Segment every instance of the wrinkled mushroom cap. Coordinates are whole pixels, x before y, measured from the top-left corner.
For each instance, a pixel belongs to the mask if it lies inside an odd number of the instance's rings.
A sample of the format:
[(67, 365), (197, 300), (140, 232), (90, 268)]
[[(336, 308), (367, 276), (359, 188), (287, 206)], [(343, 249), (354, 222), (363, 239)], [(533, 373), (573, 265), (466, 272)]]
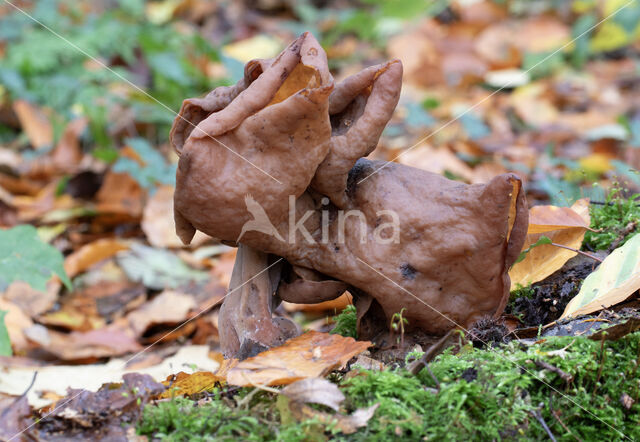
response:
[[(480, 317), (501, 315), (509, 295), (508, 270), (520, 251), (528, 227), (526, 203), (520, 181), (513, 173), (498, 176), (485, 185), (468, 185), (404, 165), (373, 162), (361, 158), (373, 151), (398, 102), (403, 66), (395, 60), (363, 70), (334, 86), (323, 48), (306, 32), (274, 59), (248, 62), (243, 79), (233, 87), (216, 89), (203, 99), (187, 99), (172, 129), (172, 141), (180, 155), (174, 204), (177, 232), (184, 242), (189, 242), (196, 228), (224, 241), (239, 242), (252, 249), (285, 258), (291, 266), (321, 275), (312, 281), (282, 281), (279, 290), (283, 298), (293, 302), (312, 303), (338, 296), (345, 286), (371, 299), (370, 311), (382, 311), (385, 317), (377, 321), (385, 328), (393, 314), (403, 310), (410, 327), (441, 334), (457, 325), (468, 327)], [(271, 308), (242, 308), (255, 293), (242, 290), (239, 299), (226, 300), (220, 318), (232, 331), (227, 334), (237, 349), (245, 342), (279, 342), (277, 321), (271, 321)], [(380, 241), (380, 224), (390, 221), (388, 217), (397, 217), (399, 228), (397, 241)], [(262, 229), (258, 218), (270, 224), (270, 229)], [(351, 210), (358, 216), (340, 217)], [(307, 237), (295, 226), (307, 229)], [(266, 303), (268, 297), (262, 296), (259, 302)], [(326, 214), (328, 229), (323, 230)]]

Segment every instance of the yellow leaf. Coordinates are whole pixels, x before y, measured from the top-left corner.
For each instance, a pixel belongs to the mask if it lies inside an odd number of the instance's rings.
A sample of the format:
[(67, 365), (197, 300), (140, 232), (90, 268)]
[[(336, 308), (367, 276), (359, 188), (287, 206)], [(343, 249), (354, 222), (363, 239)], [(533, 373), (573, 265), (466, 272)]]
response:
[(178, 374), (169, 376), (166, 380), (162, 382), (167, 388), (160, 396), (160, 398), (169, 398), (177, 396), (188, 396), (212, 389), (217, 384), (221, 384), (225, 383), (225, 377), (209, 372), (197, 372), (192, 374), (188, 374), (184, 372), (179, 372)]
[(594, 36), (591, 40), (590, 45), (592, 51), (597, 52), (601, 52), (610, 51), (621, 48), (629, 43), (630, 37), (622, 26), (612, 21), (607, 21), (602, 23)]
[(613, 167), (610, 162), (611, 157), (607, 155), (599, 153), (595, 153), (582, 158), (579, 161), (580, 167), (584, 169), (589, 172), (593, 172), (599, 174), (601, 174), (613, 169)]

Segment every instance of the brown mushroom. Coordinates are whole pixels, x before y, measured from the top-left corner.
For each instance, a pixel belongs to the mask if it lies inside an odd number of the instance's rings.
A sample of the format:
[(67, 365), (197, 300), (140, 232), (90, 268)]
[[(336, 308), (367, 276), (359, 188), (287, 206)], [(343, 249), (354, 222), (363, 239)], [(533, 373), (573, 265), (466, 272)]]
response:
[(222, 347), (226, 356), (246, 357), (298, 333), (295, 325), (280, 318), (273, 318), (273, 307), (281, 299), (308, 304), (334, 298), (348, 288), (358, 297), (359, 317), (381, 311), (388, 320), (403, 309), (410, 327), (441, 335), (456, 325), (467, 327), (481, 317), (501, 315), (509, 295), (508, 270), (520, 251), (527, 229), (526, 203), (519, 178), (511, 173), (498, 176), (485, 185), (468, 185), (404, 165), (362, 159), (373, 150), (399, 99), (403, 66), (397, 60), (363, 70), (335, 86), (323, 50), (310, 33), (303, 34), (273, 60), (248, 62), (243, 80), (231, 88), (218, 88), (202, 99), (186, 99), (170, 135), (180, 157), (174, 207), (178, 235), (187, 244), (197, 229), (223, 241), (240, 244), (230, 290), (220, 313)]

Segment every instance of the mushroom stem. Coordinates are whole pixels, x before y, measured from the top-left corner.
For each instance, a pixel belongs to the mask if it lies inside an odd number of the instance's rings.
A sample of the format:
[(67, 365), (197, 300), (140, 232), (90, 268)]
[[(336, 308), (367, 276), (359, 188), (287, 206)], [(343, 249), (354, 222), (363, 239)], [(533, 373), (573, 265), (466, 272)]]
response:
[(299, 334), (297, 326), (284, 318), (273, 318), (274, 293), (280, 280), (280, 270), (282, 258), (278, 258), (243, 244), (239, 244), (228, 293), (220, 310), (219, 319), (219, 332), (224, 356), (245, 359)]

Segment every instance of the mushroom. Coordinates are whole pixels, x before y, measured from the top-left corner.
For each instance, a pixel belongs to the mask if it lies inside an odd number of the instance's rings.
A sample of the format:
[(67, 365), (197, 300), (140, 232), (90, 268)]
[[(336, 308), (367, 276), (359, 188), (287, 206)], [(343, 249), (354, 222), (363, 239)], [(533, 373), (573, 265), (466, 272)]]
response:
[(325, 52), (309, 32), (296, 39), (275, 59), (248, 62), (243, 77), (235, 86), (217, 88), (203, 98), (185, 100), (171, 130), (171, 141), (180, 156), (174, 202), (177, 235), (188, 244), (197, 229), (228, 244), (239, 245), (229, 292), (220, 311), (220, 335), (224, 356), (246, 358), (300, 333), (294, 323), (272, 314), (280, 300), (301, 303), (314, 303), (336, 298), (347, 289), (355, 295), (361, 333), (369, 337), (388, 326), (389, 319), (403, 309), (410, 328), (441, 335), (455, 326), (468, 327), (482, 317), (501, 315), (508, 298), (510, 284), (507, 272), (519, 254), (526, 234), (528, 215), (520, 179), (515, 174), (502, 174), (486, 184), (469, 185), (401, 164), (363, 159), (374, 149), (397, 104), (401, 88), (402, 64), (397, 60), (369, 67), (336, 85), (329, 71)]

